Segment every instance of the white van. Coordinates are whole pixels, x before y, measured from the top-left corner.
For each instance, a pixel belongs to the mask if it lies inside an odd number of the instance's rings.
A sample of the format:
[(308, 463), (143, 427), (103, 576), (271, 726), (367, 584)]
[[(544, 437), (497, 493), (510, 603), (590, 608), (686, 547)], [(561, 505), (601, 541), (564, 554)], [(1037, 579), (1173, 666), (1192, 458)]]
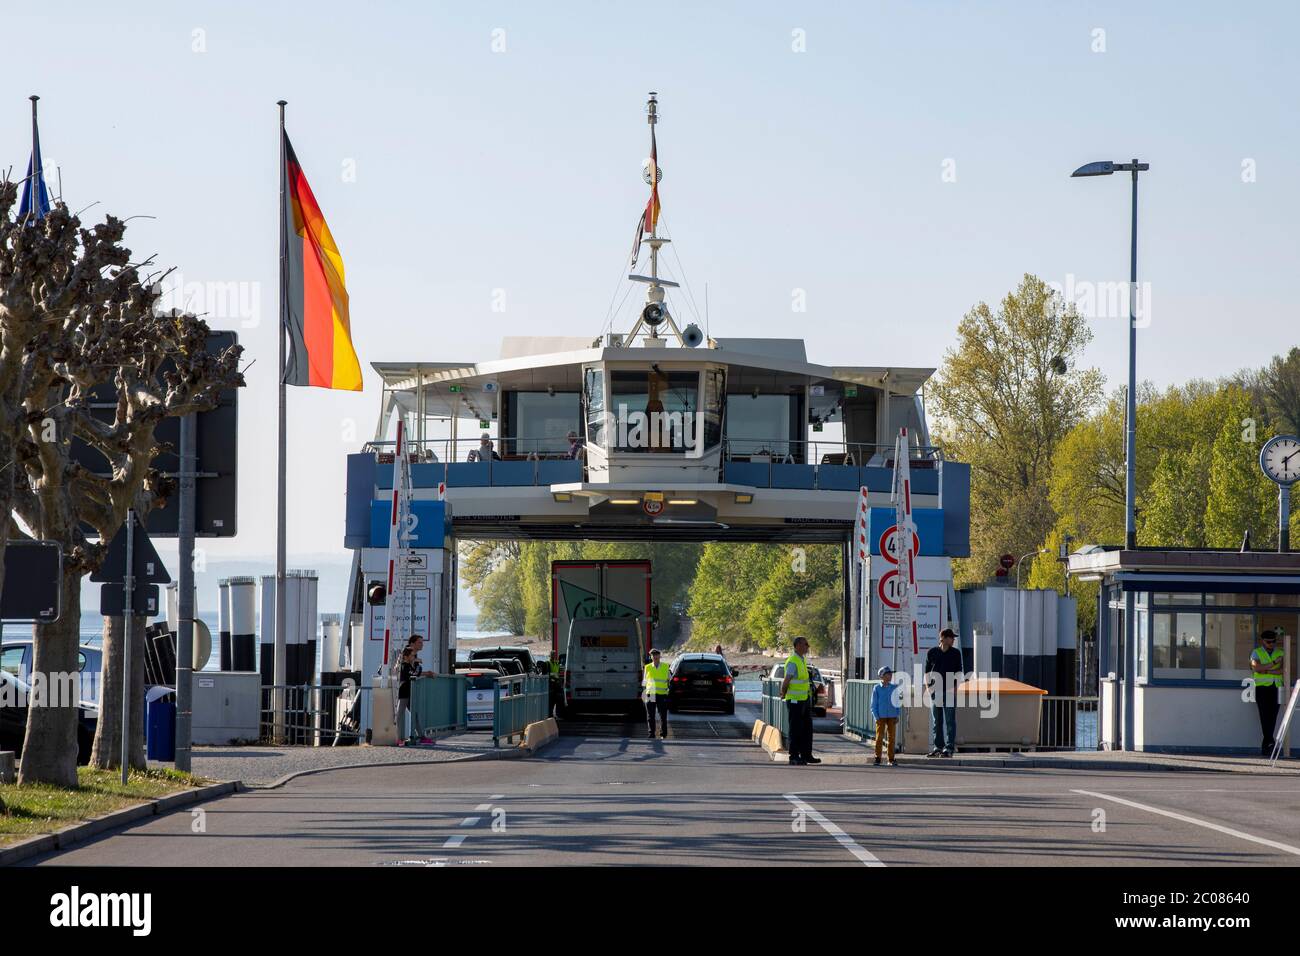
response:
[(644, 706), (641, 700), (645, 657), (645, 652), (640, 624), (635, 618), (581, 618), (571, 621), (567, 641), (559, 659), (564, 680), (564, 702), (557, 707), (557, 716), (567, 717), (576, 712), (620, 712), (637, 719), (644, 719)]

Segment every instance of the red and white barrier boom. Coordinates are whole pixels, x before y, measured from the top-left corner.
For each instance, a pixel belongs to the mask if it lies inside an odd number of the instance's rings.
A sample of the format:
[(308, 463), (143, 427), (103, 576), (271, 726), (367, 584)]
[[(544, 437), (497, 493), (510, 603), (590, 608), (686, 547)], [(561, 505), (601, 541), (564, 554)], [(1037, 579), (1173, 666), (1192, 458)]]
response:
[(399, 634), (409, 631), (413, 613), (414, 594), (406, 585), (406, 575), (397, 573), (406, 566), (406, 542), (412, 538), (415, 524), (410, 505), (410, 479), (409, 462), (406, 446), (404, 421), (399, 418), (397, 425), (388, 547), (387, 593), (386, 600), (383, 647), (383, 668), (387, 672), (391, 658), (391, 638), (395, 628)]
[(914, 600), (916, 591), (914, 542), (916, 533), (912, 512), (910, 480), (910, 452), (906, 427), (901, 429), (896, 440), (892, 491), (891, 498), (895, 506), (895, 519), (898, 561), (897, 592), (898, 608), (894, 647), (896, 666), (897, 648), (903, 635), (911, 634), (913, 659), (919, 654), (919, 641)]

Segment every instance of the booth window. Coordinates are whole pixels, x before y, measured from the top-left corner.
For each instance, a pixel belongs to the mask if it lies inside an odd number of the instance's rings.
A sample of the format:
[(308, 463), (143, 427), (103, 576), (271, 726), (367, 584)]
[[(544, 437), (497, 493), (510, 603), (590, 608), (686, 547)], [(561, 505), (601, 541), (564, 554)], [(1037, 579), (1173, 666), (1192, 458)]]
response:
[(1149, 643), (1148, 636), (1150, 615), (1139, 611), (1135, 611), (1135, 640), (1138, 659), (1137, 660), (1136, 675), (1139, 680), (1146, 680), (1149, 675), (1149, 664), (1147, 651)]
[(1152, 676), (1156, 678), (1177, 679), (1200, 679), (1202, 666), (1202, 617), (1200, 613), (1186, 612), (1153, 612)]
[(1203, 594), (1198, 592), (1177, 593), (1173, 592), (1154, 592), (1152, 601), (1157, 605), (1172, 605), (1183, 606), (1194, 605), (1198, 606), (1202, 604)]
[(1205, 677), (1209, 680), (1230, 680), (1239, 679), (1250, 674), (1248, 659), (1255, 645), (1255, 619), (1254, 614), (1210, 612), (1206, 614), (1205, 641)]

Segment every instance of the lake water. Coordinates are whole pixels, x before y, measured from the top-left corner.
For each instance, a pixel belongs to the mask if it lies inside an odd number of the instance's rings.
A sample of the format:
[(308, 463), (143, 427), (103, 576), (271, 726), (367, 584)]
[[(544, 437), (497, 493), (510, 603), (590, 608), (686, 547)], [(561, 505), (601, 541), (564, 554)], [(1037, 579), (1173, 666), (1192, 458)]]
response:
[[(470, 615), (457, 618), (457, 644), (487, 640), (508, 642), (516, 639), (500, 633), (482, 632), (477, 630), (477, 615)], [(81, 643), (92, 646), (98, 646), (102, 643), (103, 617), (97, 614), (82, 614), (80, 636)], [(218, 650), (216, 646), (218, 622), (215, 613), (200, 612), (197, 618), (205, 623), (213, 637), (214, 645), (211, 656), (204, 670), (219, 670)], [(30, 627), (12, 625), (5, 628), (5, 636), (10, 639), (30, 637)], [(458, 655), (458, 659), (467, 659), (463, 649)]]

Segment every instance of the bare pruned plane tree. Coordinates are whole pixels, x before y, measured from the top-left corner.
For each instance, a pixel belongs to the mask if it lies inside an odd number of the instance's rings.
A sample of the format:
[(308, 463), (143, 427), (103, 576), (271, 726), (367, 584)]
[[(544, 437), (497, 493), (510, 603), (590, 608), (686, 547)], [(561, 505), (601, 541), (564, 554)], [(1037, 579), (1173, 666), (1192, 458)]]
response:
[[(62, 613), (56, 624), (36, 625), (33, 671), (41, 675), (77, 673), (82, 577), (99, 567), (106, 545), (123, 525), (131, 507), (143, 512), (164, 502), (172, 484), (152, 466), (162, 448), (154, 438), (160, 420), (213, 408), (222, 389), (243, 385), (238, 345), (214, 356), (205, 349), (208, 324), (191, 314), (160, 310), (156, 276), (143, 275), (123, 243), (125, 221), (111, 216), (88, 228), (60, 202), (41, 218), (15, 216), (17, 185), (0, 182), (0, 512), (0, 549), (9, 534), (20, 533), (12, 515), (35, 537), (60, 543), (64, 551)], [(77, 752), (76, 702), (33, 693), (18, 782), (76, 786)], [(122, 648), (126, 633), (132, 634), (135, 685), (143, 695), (143, 618), (127, 623), (119, 618), (106, 626), (100, 710), (92, 763), (103, 768), (117, 765), (120, 753)], [(97, 474), (79, 465), (72, 453), (74, 437), (102, 453), (112, 474)], [(92, 416), (88, 400), (91, 389), (110, 385), (117, 401), (112, 416)], [(130, 763), (144, 766), (143, 739), (133, 742)]]

